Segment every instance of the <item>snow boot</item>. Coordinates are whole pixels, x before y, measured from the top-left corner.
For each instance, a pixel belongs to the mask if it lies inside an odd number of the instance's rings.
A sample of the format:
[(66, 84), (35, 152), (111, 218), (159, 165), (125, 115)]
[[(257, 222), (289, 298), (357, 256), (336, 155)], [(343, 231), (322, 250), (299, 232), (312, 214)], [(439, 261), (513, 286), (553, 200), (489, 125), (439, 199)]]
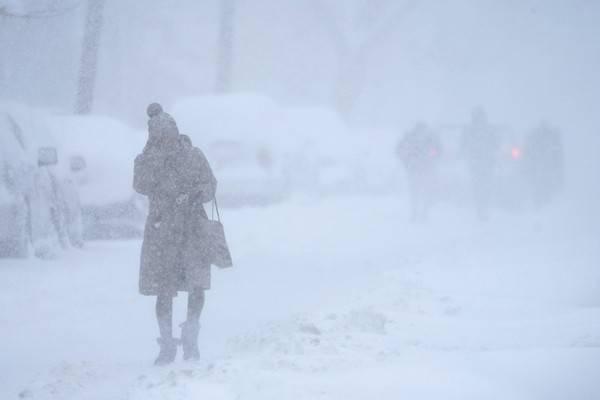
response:
[(182, 329), (181, 334), (181, 341), (183, 349), (183, 359), (189, 361), (197, 361), (200, 357), (198, 345), (198, 338), (199, 330), (200, 326), (198, 321), (186, 321), (180, 325)]
[(178, 341), (173, 338), (161, 338), (156, 339), (160, 347), (160, 352), (153, 365), (159, 366), (166, 365), (173, 362), (176, 358)]

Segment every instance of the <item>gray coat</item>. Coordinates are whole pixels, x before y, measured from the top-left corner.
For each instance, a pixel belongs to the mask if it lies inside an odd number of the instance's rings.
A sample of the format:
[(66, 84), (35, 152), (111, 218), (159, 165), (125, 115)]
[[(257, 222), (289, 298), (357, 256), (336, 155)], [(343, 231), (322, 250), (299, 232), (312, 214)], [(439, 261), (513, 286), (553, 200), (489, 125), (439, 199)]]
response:
[(142, 295), (176, 295), (178, 291), (189, 291), (196, 287), (210, 289), (210, 263), (208, 259), (205, 231), (207, 216), (202, 203), (213, 200), (216, 189), (216, 181), (207, 160), (201, 151), (176, 138), (168, 145), (147, 145), (142, 154), (136, 157), (134, 167), (134, 190), (149, 197), (149, 213), (146, 223), (142, 247), (139, 280), (139, 290)]

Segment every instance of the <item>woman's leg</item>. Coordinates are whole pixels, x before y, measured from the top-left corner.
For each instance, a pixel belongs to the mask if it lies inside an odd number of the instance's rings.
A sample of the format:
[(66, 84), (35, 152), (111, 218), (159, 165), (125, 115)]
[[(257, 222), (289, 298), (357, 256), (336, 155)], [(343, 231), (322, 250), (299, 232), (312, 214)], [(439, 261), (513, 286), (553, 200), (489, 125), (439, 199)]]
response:
[(156, 303), (156, 315), (160, 333), (160, 337), (158, 340), (160, 347), (160, 352), (155, 361), (155, 365), (164, 365), (173, 362), (176, 357), (177, 349), (177, 342), (173, 339), (172, 332), (172, 316), (173, 300), (172, 296), (158, 295)]
[(158, 295), (156, 303), (156, 315), (160, 334), (161, 338), (167, 339), (172, 338), (172, 318), (173, 300), (172, 296)]
[(187, 320), (190, 321), (198, 321), (200, 317), (205, 301), (205, 297), (204, 290), (200, 288), (196, 288), (190, 292), (189, 291), (188, 297)]
[(182, 326), (182, 343), (185, 360), (196, 360), (200, 357), (198, 348), (199, 320), (204, 304), (204, 290), (200, 288), (196, 288), (188, 293), (188, 298), (187, 319)]

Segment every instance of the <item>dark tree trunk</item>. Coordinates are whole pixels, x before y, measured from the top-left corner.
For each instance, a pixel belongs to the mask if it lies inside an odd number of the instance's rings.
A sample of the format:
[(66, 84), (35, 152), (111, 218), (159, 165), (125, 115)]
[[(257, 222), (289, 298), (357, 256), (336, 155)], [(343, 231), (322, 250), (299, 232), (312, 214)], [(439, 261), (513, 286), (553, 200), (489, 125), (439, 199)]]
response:
[(88, 0), (86, 16), (85, 29), (82, 46), (81, 61), (75, 110), (77, 114), (86, 114), (91, 112), (93, 103), (98, 60), (98, 52), (103, 22), (103, 11), (106, 0)]
[(216, 88), (217, 93), (226, 93), (231, 90), (233, 78), (233, 65), (234, 59), (233, 55), (235, 7), (236, 0), (220, 0), (220, 19), (218, 41), (218, 46)]

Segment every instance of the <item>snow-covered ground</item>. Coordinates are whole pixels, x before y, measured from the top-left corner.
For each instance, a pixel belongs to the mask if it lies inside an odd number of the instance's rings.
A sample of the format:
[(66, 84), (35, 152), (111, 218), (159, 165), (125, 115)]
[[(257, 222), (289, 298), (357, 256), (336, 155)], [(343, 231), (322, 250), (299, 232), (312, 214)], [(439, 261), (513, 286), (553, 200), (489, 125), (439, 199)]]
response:
[[(0, 260), (0, 399), (232, 399), (600, 399), (600, 251), (598, 231), (565, 204), (536, 215), (496, 215), (488, 224), (478, 224), (467, 210), (437, 209), (427, 225), (407, 224), (405, 200), (393, 197), (305, 199), (267, 208), (247, 208), (223, 213), (236, 268), (216, 271), (202, 318), (201, 347), (204, 359), (196, 365), (179, 361), (168, 367), (152, 367), (157, 350), (153, 299), (137, 295), (137, 273), (140, 242), (94, 242), (53, 262)], [(185, 295), (176, 299), (177, 322), (183, 319)]]

